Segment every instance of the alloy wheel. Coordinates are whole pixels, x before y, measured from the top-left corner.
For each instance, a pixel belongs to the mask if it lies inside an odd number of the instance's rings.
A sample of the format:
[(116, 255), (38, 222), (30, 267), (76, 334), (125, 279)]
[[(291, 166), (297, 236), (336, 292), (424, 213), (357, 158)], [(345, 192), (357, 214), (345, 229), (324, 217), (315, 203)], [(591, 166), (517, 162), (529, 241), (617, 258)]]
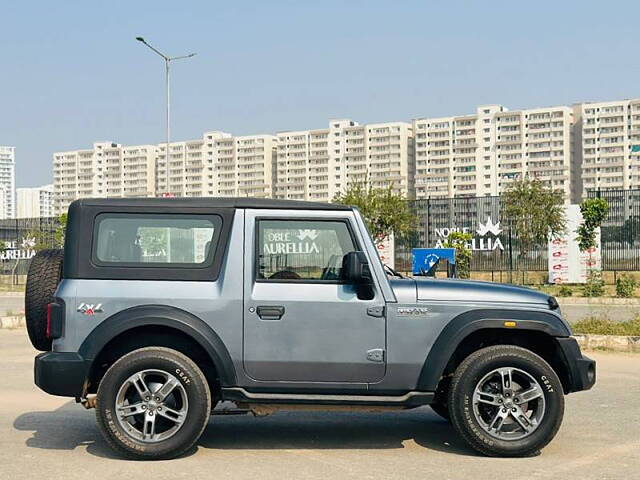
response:
[(188, 412), (188, 400), (185, 388), (177, 377), (165, 371), (156, 369), (148, 369), (136, 373), (127, 378), (118, 391), (116, 398), (116, 416), (120, 425), (131, 437), (146, 443), (156, 443), (168, 439), (177, 433), (184, 423)]
[(503, 367), (493, 370), (484, 376), (475, 386), (472, 403), (475, 418), (483, 430), (493, 437), (503, 440), (517, 440), (530, 436), (538, 427), (545, 415), (545, 399), (543, 389), (533, 376), (521, 369), (510, 367)]

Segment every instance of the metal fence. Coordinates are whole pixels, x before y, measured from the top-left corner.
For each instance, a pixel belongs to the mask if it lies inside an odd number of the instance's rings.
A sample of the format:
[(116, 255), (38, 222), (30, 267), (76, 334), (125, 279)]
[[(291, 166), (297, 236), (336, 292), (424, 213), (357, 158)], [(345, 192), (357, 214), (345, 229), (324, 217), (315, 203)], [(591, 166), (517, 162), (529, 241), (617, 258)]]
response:
[[(396, 240), (396, 267), (402, 271), (411, 271), (411, 249), (416, 248), (437, 248), (451, 230), (463, 230), (473, 235), (471, 267), (472, 271), (546, 271), (548, 260), (547, 246), (542, 246), (522, 256), (517, 233), (507, 228), (502, 214), (500, 196), (484, 197), (446, 198), (411, 201), (411, 207), (418, 220), (418, 232), (410, 238)], [(640, 190), (618, 190), (613, 191), (590, 192), (589, 197), (603, 197), (610, 203), (610, 210), (602, 228), (602, 270), (640, 271)]]
[(26, 275), (30, 260), (37, 248), (52, 248), (55, 244), (55, 232), (58, 224), (56, 218), (31, 218), (27, 219), (12, 219), (0, 220), (0, 275)]
[(617, 190), (588, 192), (588, 198), (603, 198), (609, 203), (609, 212), (601, 228), (602, 265), (604, 270), (640, 271), (640, 189), (633, 190)]
[[(517, 233), (508, 229), (502, 216), (500, 197), (466, 197), (410, 201), (411, 208), (419, 221), (419, 229), (411, 238), (396, 239), (395, 246), (396, 268), (401, 271), (411, 271), (411, 252), (412, 248), (437, 247), (451, 230), (464, 230), (473, 235), (471, 270), (488, 272), (529, 271), (546, 271), (548, 255), (546, 245), (523, 256), (520, 250)], [(632, 190), (589, 191), (588, 196), (605, 198), (611, 207), (601, 229), (602, 268), (606, 271), (640, 271), (640, 189)], [(28, 269), (29, 259), (36, 245), (54, 247), (57, 218), (37, 219), (22, 219), (0, 220), (0, 274), (25, 275)]]

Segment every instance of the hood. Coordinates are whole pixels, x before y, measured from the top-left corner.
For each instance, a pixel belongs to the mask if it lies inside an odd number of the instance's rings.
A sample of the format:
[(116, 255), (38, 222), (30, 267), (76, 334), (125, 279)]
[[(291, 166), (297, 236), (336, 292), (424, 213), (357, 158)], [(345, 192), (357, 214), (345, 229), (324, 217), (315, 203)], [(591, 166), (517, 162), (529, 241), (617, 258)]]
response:
[(550, 296), (542, 292), (528, 288), (498, 283), (456, 279), (415, 278), (418, 301), (442, 300), (447, 301), (504, 303), (520, 303), (543, 304), (550, 307)]

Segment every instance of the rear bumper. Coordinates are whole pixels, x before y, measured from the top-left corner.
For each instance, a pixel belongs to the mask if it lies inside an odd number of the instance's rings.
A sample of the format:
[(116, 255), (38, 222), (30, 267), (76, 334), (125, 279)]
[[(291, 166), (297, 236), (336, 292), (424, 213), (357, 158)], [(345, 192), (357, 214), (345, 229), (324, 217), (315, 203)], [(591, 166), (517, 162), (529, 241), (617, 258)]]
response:
[(34, 377), (36, 385), (47, 393), (54, 395), (70, 397), (79, 397), (83, 396), (87, 375), (89, 368), (89, 363), (77, 353), (73, 352), (47, 352), (38, 355), (35, 359), (34, 370)]
[(574, 338), (557, 338), (558, 344), (565, 358), (569, 371), (569, 386), (568, 393), (586, 390), (592, 388), (596, 380), (596, 362), (583, 355), (577, 342)]

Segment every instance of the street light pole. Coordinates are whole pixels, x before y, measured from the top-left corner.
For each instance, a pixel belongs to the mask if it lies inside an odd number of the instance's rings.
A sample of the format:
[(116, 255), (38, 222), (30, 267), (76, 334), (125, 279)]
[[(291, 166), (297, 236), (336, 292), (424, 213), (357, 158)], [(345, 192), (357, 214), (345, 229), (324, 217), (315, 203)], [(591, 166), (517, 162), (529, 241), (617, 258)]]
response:
[(143, 37), (136, 37), (136, 40), (144, 44), (163, 59), (165, 63), (165, 69), (166, 77), (165, 75), (166, 91), (166, 151), (165, 149), (166, 186), (167, 194), (170, 194), (169, 189), (169, 157), (170, 135), (170, 61), (191, 58), (197, 54), (193, 53), (186, 55), (171, 57), (164, 54), (146, 42)]

